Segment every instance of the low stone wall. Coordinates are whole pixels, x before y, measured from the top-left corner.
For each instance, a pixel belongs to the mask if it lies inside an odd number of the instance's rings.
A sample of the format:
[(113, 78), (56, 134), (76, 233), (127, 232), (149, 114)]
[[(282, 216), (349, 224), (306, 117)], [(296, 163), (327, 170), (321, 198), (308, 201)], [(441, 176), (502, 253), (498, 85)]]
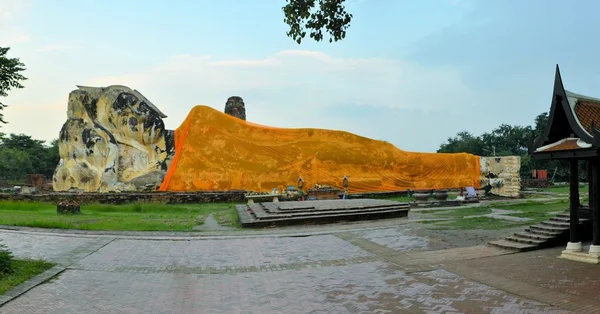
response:
[(192, 203), (221, 202), (242, 202), (245, 200), (244, 191), (224, 191), (222, 192), (204, 192), (188, 193), (166, 192), (137, 192), (127, 193), (123, 192), (119, 193), (51, 193), (29, 194), (22, 194), (0, 193), (0, 200), (29, 201), (55, 203), (67, 200), (75, 201), (81, 204), (99, 203), (108, 204), (149, 203), (177, 204)]
[(548, 188), (552, 186), (552, 182), (548, 180), (544, 179), (522, 179), (521, 182), (521, 187), (524, 188)]
[(501, 157), (480, 157), (480, 176), (481, 188), (489, 184), (492, 186), (491, 194), (507, 197), (519, 197), (520, 193), (520, 174), (521, 160), (519, 156), (505, 156)]
[(405, 197), (409, 195), (409, 193), (406, 189), (401, 191), (381, 192), (375, 192), (353, 193), (349, 193), (347, 196), (348, 199), (378, 199), (382, 198), (399, 197)]

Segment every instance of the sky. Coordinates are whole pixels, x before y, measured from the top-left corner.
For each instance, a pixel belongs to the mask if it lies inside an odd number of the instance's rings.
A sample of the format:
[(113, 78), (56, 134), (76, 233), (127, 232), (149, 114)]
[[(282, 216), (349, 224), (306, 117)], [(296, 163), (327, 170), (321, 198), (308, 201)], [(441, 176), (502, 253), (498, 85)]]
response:
[(169, 117), (164, 120), (168, 129), (176, 129), (195, 105), (206, 105), (222, 111), (228, 96), (242, 96), (246, 105), (247, 121), (278, 127), (308, 127), (341, 130), (388, 142), (406, 151), (433, 152), (449, 137), (461, 131), (468, 131), (476, 135), (489, 131), (501, 124), (532, 125), (536, 115), (549, 111), (556, 63), (560, 66), (565, 88), (577, 93), (600, 97), (599, 27), (600, 2), (593, 0), (564, 1), (554, 0), (346, 0), (346, 8), (354, 15), (345, 40), (337, 42), (317, 42), (307, 39), (300, 45), (286, 36), (287, 26), (283, 21), (284, 0), (182, 0), (178, 1), (126, 0), (83, 1), (79, 0), (0, 0), (0, 46), (11, 47), (8, 57), (18, 57), (27, 66), (25, 88), (12, 91), (2, 102), (10, 106), (3, 110), (8, 123), (0, 128), (3, 133), (24, 133), (46, 141), (56, 138), (66, 118), (68, 94), (79, 85), (97, 86), (126, 85), (141, 92)]

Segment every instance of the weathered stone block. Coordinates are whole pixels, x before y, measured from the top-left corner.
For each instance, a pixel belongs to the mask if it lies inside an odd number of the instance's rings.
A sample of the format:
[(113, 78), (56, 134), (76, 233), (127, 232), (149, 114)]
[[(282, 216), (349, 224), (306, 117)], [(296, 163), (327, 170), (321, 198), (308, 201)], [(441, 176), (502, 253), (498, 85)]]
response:
[(480, 181), (482, 186), (491, 185), (492, 187), (491, 193), (501, 196), (512, 197), (518, 197), (520, 193), (520, 156), (505, 156), (501, 157), (480, 157)]
[(65, 200), (57, 204), (57, 213), (60, 214), (79, 214), (81, 213), (80, 208), (80, 204), (77, 202), (69, 200)]

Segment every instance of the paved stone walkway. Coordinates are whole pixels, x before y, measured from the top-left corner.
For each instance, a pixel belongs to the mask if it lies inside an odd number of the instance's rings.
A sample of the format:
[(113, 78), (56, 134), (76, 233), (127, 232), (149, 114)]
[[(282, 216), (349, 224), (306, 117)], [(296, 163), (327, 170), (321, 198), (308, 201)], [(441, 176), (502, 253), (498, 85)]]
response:
[[(302, 237), (284, 237), (204, 239), (134, 239), (105, 236), (66, 236), (5, 231), (0, 233), (0, 238), (19, 258), (41, 258), (53, 261), (66, 268), (57, 277), (32, 289), (0, 308), (0, 313), (355, 313), (560, 313), (581, 312), (599, 308), (600, 297), (591, 295), (598, 292), (599, 280), (586, 280), (584, 275), (574, 276), (571, 283), (559, 280), (575, 273), (599, 275), (597, 268), (554, 258), (555, 251), (549, 250), (528, 254), (514, 254), (484, 246), (438, 250), (427, 238), (412, 234), (406, 225), (386, 229), (353, 231)], [(546, 276), (553, 269), (561, 269), (560, 275)], [(528, 267), (537, 267), (537, 272), (527, 272)], [(540, 263), (549, 265), (545, 270)]]

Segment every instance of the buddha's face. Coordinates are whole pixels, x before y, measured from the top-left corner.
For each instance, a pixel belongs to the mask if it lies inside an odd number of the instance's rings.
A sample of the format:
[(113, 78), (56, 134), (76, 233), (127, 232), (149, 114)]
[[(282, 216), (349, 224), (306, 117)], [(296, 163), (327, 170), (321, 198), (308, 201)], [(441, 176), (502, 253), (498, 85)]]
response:
[(109, 121), (120, 131), (121, 135), (128, 138), (141, 140), (144, 144), (156, 143), (164, 134), (165, 130), (164, 124), (158, 113), (142, 100), (132, 93), (122, 92), (116, 98), (112, 104), (109, 114)]

